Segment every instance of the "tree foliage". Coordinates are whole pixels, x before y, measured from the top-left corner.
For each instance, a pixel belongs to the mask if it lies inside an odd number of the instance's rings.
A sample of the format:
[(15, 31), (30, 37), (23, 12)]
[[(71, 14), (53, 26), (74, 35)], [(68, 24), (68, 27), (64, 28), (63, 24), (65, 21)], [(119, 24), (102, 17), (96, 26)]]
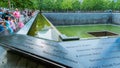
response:
[(114, 10), (120, 10), (120, 0), (117, 0), (117, 1), (114, 6)]
[[(10, 0), (12, 5), (15, 7), (13, 8), (19, 8), (23, 9), (27, 8), (32, 9), (41, 9), (43, 11), (96, 11), (107, 10), (111, 9), (112, 10), (120, 10), (120, 0), (117, 0), (115, 3), (115, 0), (81, 0), (83, 1), (77, 0)], [(8, 7), (8, 0), (0, 0), (0, 7)]]
[(61, 8), (64, 10), (68, 10), (72, 9), (72, 0), (64, 0), (61, 4)]
[(72, 8), (74, 12), (75, 11), (78, 10), (76, 11), (80, 10), (81, 4), (79, 0), (74, 0), (72, 4)]
[[(33, 4), (35, 3), (30, 0), (10, 0), (10, 4), (15, 8), (19, 8), (23, 9), (28, 8), (34, 9), (35, 8)], [(8, 7), (9, 9), (8, 4), (8, 0), (0, 0), (0, 3), (1, 7), (6, 7), (7, 8)]]

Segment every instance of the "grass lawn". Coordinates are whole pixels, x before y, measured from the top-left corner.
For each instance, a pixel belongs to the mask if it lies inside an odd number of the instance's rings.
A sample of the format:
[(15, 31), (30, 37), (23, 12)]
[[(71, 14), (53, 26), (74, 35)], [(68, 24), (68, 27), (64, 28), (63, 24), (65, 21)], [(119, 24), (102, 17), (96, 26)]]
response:
[(77, 36), (81, 38), (95, 37), (87, 33), (90, 32), (94, 32), (98, 31), (96, 32), (101, 31), (109, 31), (113, 33), (120, 34), (120, 26), (118, 25), (106, 25), (102, 24), (104, 25), (100, 24), (102, 25), (98, 24), (100, 25), (80, 25), (76, 26), (78, 25), (74, 26), (56, 26), (56, 27), (60, 32), (61, 33), (66, 35), (67, 36)]

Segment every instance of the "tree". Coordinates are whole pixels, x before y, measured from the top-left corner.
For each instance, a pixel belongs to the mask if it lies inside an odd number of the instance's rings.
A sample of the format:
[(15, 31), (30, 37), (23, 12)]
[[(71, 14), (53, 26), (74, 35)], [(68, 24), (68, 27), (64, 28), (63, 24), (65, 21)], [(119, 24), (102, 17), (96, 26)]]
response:
[(31, 9), (29, 8), (33, 9), (34, 8), (33, 3), (32, 1), (28, 0), (23, 0), (25, 1), (21, 0), (11, 0), (11, 3), (17, 8), (26, 9), (24, 8), (28, 8)]
[(53, 6), (52, 7), (53, 3), (52, 0), (43, 0), (42, 3), (42, 10), (47, 10), (51, 11), (51, 10)]
[(81, 5), (81, 10), (88, 11), (102, 10), (108, 9), (112, 8), (113, 10), (114, 6), (113, 8), (114, 2), (110, 0), (83, 0), (83, 1)]
[[(33, 9), (34, 7), (33, 2), (30, 0), (10, 0), (10, 3), (14, 5), (13, 6), (16, 8), (20, 8), (23, 9), (28, 8)], [(7, 9), (8, 5), (8, 0), (0, 0), (0, 3), (2, 7), (6, 7)]]
[(62, 10), (61, 5), (63, 1), (64, 0), (55, 0), (53, 4), (53, 11), (61, 11)]
[(39, 9), (40, 5), (40, 4), (39, 0), (30, 0), (33, 4), (33, 8), (35, 9)]
[[(44, 11), (70, 11), (68, 10), (72, 11), (70, 10), (75, 11), (81, 10), (88, 11), (95, 11), (99, 10), (98, 11), (111, 9), (112, 10), (120, 10), (120, 0), (117, 0), (117, 2), (114, 2), (114, 0), (83, 0), (81, 3), (80, 0), (10, 0), (12, 5), (16, 8), (20, 8), (23, 9), (27, 8), (32, 9), (42, 9)], [(1, 7), (8, 7), (8, 0), (0, 0), (0, 3)]]
[(67, 10), (67, 11), (72, 9), (72, 0), (63, 0), (62, 5), (61, 3), (61, 7), (63, 10)]
[(115, 1), (114, 10), (120, 10), (120, 0), (116, 0), (118, 1), (116, 3)]
[(8, 5), (8, 1), (4, 0), (0, 0), (0, 6), (2, 7), (6, 7), (7, 9)]
[(80, 8), (81, 4), (79, 0), (74, 0), (72, 4), (72, 7), (73, 11), (80, 10)]
[(93, 0), (83, 0), (82, 4), (81, 5), (81, 10), (88, 11), (90, 11), (92, 8), (92, 4), (93, 6), (92, 1)]

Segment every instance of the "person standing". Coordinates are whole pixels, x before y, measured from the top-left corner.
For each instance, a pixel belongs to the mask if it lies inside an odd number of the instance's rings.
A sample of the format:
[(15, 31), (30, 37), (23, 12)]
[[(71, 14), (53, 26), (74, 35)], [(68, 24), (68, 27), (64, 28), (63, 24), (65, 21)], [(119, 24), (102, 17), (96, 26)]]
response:
[(24, 12), (23, 10), (24, 22), (28, 21), (27, 20), (27, 11), (25, 10)]
[(13, 13), (13, 15), (16, 19), (17, 22), (19, 22), (20, 14), (19, 10), (16, 8), (16, 9)]

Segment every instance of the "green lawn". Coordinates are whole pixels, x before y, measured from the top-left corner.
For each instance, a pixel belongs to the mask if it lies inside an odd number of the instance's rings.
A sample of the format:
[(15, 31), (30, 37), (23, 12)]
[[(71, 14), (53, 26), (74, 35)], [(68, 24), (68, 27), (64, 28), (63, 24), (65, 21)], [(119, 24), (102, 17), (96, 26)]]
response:
[(86, 32), (93, 32), (98, 31), (96, 32), (101, 31), (109, 31), (115, 33), (120, 34), (120, 26), (118, 25), (81, 25), (77, 26), (56, 26), (57, 28), (61, 33), (66, 35), (67, 36), (77, 36), (81, 38), (83, 38), (94, 37)]

